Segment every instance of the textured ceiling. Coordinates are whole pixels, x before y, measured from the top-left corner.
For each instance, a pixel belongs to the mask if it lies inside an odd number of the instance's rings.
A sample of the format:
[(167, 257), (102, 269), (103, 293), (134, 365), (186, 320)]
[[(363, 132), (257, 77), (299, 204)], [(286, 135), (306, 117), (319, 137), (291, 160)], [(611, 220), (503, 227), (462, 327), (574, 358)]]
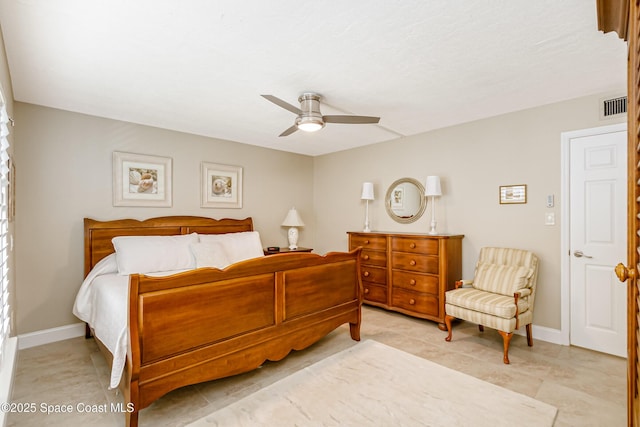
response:
[[(626, 44), (614, 35), (597, 32), (596, 0), (357, 0), (343, 1), (265, 0), (227, 1), (193, 0), (0, 0), (0, 22), (6, 47), (15, 100), (72, 111), (310, 155), (318, 155), (389, 140), (491, 116), (591, 94), (624, 91), (626, 84)], [(298, 96), (307, 90), (323, 95), (322, 113), (381, 116), (379, 125), (353, 125), (329, 124), (317, 133), (297, 132), (287, 137), (277, 136), (294, 123), (295, 115), (263, 99), (260, 94), (272, 94), (296, 106)]]

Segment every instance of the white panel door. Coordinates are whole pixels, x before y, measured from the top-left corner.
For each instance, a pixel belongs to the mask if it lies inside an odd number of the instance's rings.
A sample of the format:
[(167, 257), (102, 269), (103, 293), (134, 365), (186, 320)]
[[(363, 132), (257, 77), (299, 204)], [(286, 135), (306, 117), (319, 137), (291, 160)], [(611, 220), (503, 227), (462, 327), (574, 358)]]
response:
[(626, 288), (620, 285), (614, 271), (615, 265), (622, 259), (626, 259), (627, 201), (627, 134), (625, 130), (571, 138), (570, 144), (570, 210), (571, 234), (570, 239), (571, 255), (571, 323), (570, 338), (571, 344), (619, 356), (626, 357)]

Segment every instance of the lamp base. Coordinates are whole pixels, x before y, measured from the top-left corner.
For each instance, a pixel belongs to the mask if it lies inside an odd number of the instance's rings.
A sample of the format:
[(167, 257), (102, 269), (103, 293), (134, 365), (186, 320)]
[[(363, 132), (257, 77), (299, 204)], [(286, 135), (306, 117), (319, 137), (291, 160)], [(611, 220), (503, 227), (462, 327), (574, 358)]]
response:
[(288, 231), (288, 233), (289, 249), (293, 250), (297, 249), (297, 245), (299, 233), (297, 228), (295, 227), (290, 227)]
[(436, 230), (437, 222), (435, 221), (431, 221), (430, 227), (431, 225), (430, 231), (427, 233), (430, 235), (437, 235), (438, 233)]
[(371, 232), (369, 219), (369, 215), (368, 208), (369, 200), (366, 200), (366, 203), (365, 220), (363, 232)]

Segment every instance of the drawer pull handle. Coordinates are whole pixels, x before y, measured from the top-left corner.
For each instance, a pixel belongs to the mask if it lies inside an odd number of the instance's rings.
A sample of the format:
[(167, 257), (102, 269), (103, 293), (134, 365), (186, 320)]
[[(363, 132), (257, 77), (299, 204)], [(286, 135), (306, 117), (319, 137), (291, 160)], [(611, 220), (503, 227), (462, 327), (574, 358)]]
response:
[(409, 246), (411, 249), (415, 249), (416, 248), (416, 244), (412, 242)]
[(365, 288), (364, 290), (364, 294), (368, 294), (370, 292), (369, 288)]
[(416, 265), (416, 261), (415, 260), (411, 260), (410, 263), (411, 266), (415, 266)]
[(369, 260), (370, 256), (369, 258), (369, 255), (364, 255), (362, 258), (365, 260)]
[(371, 242), (369, 240), (365, 240), (364, 243), (366, 245), (367, 245)]
[(416, 284), (416, 280), (415, 279), (411, 279), (409, 283), (411, 284), (409, 285), (414, 285)]
[(415, 298), (414, 300), (413, 298), (409, 300), (410, 305), (415, 305), (415, 301), (416, 303)]
[(365, 271), (364, 273), (363, 271), (363, 276), (366, 277), (367, 277), (371, 274), (367, 271)]

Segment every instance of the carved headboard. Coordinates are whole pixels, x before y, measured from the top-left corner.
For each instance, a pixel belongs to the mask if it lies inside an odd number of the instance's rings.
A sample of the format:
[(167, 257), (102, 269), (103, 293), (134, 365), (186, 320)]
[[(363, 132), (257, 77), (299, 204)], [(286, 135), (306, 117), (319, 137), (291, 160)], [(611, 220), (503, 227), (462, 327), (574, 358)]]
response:
[(236, 232), (253, 231), (253, 225), (252, 218), (238, 219), (218, 219), (194, 216), (166, 216), (147, 219), (142, 221), (133, 219), (125, 219), (106, 221), (99, 221), (88, 218), (84, 218), (84, 277), (88, 274), (95, 264), (108, 255), (114, 252), (114, 248), (112, 244), (112, 239), (117, 236), (128, 236), (135, 235), (140, 236), (189, 234), (194, 232), (202, 234), (220, 234)]

